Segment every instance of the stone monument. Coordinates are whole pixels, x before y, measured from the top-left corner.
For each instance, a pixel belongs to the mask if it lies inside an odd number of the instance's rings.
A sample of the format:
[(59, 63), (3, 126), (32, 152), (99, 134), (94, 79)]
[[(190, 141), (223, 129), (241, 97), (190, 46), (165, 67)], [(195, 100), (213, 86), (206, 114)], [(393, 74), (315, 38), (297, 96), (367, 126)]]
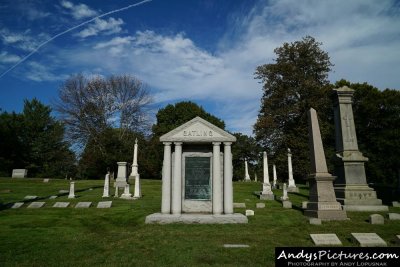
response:
[(244, 181), (247, 181), (245, 182), (251, 181), (248, 171), (248, 163), (246, 158), (245, 161), (245, 176)]
[(283, 201), (289, 200), (287, 188), (287, 186), (285, 182), (283, 185), (282, 191), (283, 189), (283, 194), (280, 199)]
[(336, 152), (335, 174), (338, 178), (335, 182), (335, 190), (337, 198), (342, 204), (345, 210), (354, 211), (387, 211), (388, 207), (382, 205), (382, 201), (378, 199), (375, 191), (367, 185), (364, 163), (369, 160), (359, 151), (358, 146), (352, 108), (352, 98), (354, 91), (346, 86), (334, 90), (336, 95), (334, 106), (335, 134)]
[[(129, 184), (127, 181), (127, 162), (117, 162), (118, 166), (117, 175), (117, 177), (115, 181), (115, 197), (118, 197), (118, 194), (119, 188), (124, 188), (124, 191), (125, 195), (129, 194)], [(125, 191), (128, 189), (128, 192)]]
[(272, 188), (276, 189), (277, 187), (277, 178), (276, 167), (274, 163), (273, 165), (273, 181)]
[(306, 216), (313, 217), (323, 220), (346, 220), (347, 218), (346, 211), (342, 210), (341, 204), (336, 199), (333, 184), (334, 177), (328, 171), (320, 132), (318, 120), (316, 111), (312, 108), (308, 112), (309, 136), (309, 144), (311, 164), (311, 173), (309, 177), (309, 183), (310, 187), (309, 200), (307, 204), (307, 208), (304, 213)]
[(26, 178), (27, 176), (27, 171), (28, 173), (27, 169), (13, 169), (12, 172), (12, 178)]
[(134, 150), (133, 162), (132, 165), (132, 169), (129, 178), (129, 180), (132, 184), (133, 180), (135, 184), (134, 193), (134, 198), (141, 198), (141, 189), (140, 176), (138, 172), (137, 153), (138, 155), (138, 141), (136, 137), (135, 141)]
[(263, 155), (263, 178), (262, 191), (259, 195), (260, 199), (265, 200), (274, 200), (274, 195), (271, 189), (271, 185), (269, 179), (268, 162), (267, 155), (267, 154), (264, 150)]
[(110, 174), (109, 172), (105, 175), (105, 179), (103, 191), (103, 196), (101, 197), (110, 197), (109, 193), (110, 179)]
[(68, 198), (74, 198), (76, 197), (74, 193), (75, 190), (74, 187), (75, 182), (71, 181), (70, 184), (70, 188)]
[(290, 148), (288, 148), (288, 177), (289, 175), (288, 184), (288, 192), (299, 192), (299, 190), (296, 186), (295, 181), (293, 177), (292, 162), (291, 158), (292, 156)]
[[(247, 223), (247, 218), (242, 214), (233, 213), (232, 159), (231, 144), (236, 141), (235, 137), (200, 117), (197, 117), (160, 137), (160, 141), (164, 143), (164, 156), (162, 172), (162, 194), (161, 213), (152, 214), (146, 217), (146, 223)], [(224, 146), (221, 152), (221, 142)]]

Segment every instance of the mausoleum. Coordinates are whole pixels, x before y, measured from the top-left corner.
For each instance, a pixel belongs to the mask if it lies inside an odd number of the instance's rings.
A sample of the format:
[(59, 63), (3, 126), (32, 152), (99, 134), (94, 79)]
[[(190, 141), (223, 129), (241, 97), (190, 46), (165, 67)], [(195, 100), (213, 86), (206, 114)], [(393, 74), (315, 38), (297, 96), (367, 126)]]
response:
[(232, 158), (231, 145), (237, 140), (234, 136), (201, 118), (197, 117), (160, 137), (160, 141), (164, 144), (164, 156), (162, 174), (162, 194), (161, 213), (152, 214), (146, 217), (146, 223), (247, 223), (247, 218), (242, 214), (233, 214)]

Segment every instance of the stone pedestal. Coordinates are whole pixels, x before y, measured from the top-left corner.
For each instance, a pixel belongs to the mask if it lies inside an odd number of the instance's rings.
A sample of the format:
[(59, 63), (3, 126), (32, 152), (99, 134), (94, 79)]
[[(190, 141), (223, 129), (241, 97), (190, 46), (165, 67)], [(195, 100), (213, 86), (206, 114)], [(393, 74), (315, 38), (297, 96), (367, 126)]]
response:
[(310, 186), (309, 199), (305, 213), (306, 216), (318, 218), (322, 220), (346, 220), (347, 216), (346, 212), (342, 208), (340, 203), (336, 199), (333, 184), (335, 177), (328, 173), (325, 156), (322, 143), (317, 115), (315, 110), (311, 108), (308, 113), (309, 137), (309, 144), (311, 164), (311, 174), (308, 181)]
[(342, 203), (345, 210), (354, 211), (387, 211), (388, 207), (382, 205), (382, 201), (378, 199), (374, 190), (368, 186), (365, 172), (364, 163), (369, 160), (359, 151), (352, 108), (352, 98), (354, 91), (346, 86), (335, 89), (336, 99), (334, 106), (334, 110), (336, 145), (335, 174), (338, 178), (335, 182), (335, 190), (337, 199)]
[(125, 187), (125, 186), (127, 183), (127, 162), (117, 162), (118, 166), (117, 177), (115, 181), (116, 186), (121, 187)]

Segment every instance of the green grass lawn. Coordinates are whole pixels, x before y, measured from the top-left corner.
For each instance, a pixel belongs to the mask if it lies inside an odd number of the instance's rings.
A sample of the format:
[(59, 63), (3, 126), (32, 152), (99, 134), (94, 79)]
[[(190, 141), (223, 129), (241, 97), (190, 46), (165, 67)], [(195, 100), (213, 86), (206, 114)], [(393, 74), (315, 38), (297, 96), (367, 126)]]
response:
[[(385, 225), (372, 225), (367, 222), (369, 215), (374, 212), (347, 212), (350, 220), (325, 222), (320, 225), (310, 225), (301, 210), (301, 202), (308, 199), (308, 188), (300, 186), (300, 194), (288, 194), (293, 204), (293, 209), (283, 209), (279, 201), (260, 201), (251, 192), (261, 189), (261, 183), (234, 182), (234, 202), (245, 202), (248, 209), (255, 209), (255, 217), (249, 217), (249, 224), (233, 225), (146, 225), (144, 222), (147, 215), (160, 211), (161, 195), (161, 181), (153, 180), (142, 180), (142, 188), (143, 198), (135, 201), (110, 198), (113, 202), (111, 209), (96, 209), (97, 202), (102, 201), (103, 181), (76, 181), (75, 188), (78, 198), (69, 200), (66, 193), (53, 200), (47, 199), (52, 195), (58, 195), (60, 189), (69, 190), (69, 180), (52, 180), (48, 183), (43, 183), (43, 179), (20, 179), (0, 178), (0, 202), (4, 204), (0, 214), (0, 266), (210, 266), (274, 266), (274, 248), (278, 246), (313, 246), (309, 233), (336, 233), (344, 246), (358, 246), (350, 240), (351, 232), (375, 232), (385, 240), (389, 246), (397, 246), (394, 242), (395, 235), (400, 234), (400, 221), (390, 221), (385, 219)], [(39, 209), (27, 209), (25, 204), (19, 209), (4, 208), (5, 204), (22, 201), (25, 195), (37, 195), (47, 205)], [(70, 207), (61, 209), (51, 208), (56, 201), (69, 201), (72, 205), (81, 201), (92, 201), (94, 205), (88, 209), (77, 209)], [(223, 244), (248, 244), (250, 248), (224, 248)], [(267, 203), (265, 209), (256, 209), (255, 205), (259, 202)], [(400, 208), (390, 207), (390, 212), (400, 213)], [(235, 209), (235, 212), (244, 213), (245, 209)], [(281, 191), (275, 190), (277, 196), (281, 196)], [(385, 213), (380, 213), (387, 218)]]

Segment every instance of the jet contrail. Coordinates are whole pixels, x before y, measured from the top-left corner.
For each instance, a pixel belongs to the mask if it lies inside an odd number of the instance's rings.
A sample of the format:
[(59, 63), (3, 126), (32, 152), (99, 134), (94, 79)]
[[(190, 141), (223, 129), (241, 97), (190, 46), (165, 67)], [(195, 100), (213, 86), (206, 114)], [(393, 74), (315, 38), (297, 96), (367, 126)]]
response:
[(44, 46), (53, 40), (69, 32), (87, 24), (99, 18), (115, 13), (123, 11), (127, 9), (141, 5), (148, 2), (153, 1), (151, 0), (145, 0), (138, 3), (132, 4), (122, 8), (107, 12), (93, 18), (82, 23), (57, 34), (39, 45), (31, 52), (24, 57), (20, 60), (14, 65), (0, 75), (0, 79), (1, 78), (6, 74), (25, 61), (42, 47)]

